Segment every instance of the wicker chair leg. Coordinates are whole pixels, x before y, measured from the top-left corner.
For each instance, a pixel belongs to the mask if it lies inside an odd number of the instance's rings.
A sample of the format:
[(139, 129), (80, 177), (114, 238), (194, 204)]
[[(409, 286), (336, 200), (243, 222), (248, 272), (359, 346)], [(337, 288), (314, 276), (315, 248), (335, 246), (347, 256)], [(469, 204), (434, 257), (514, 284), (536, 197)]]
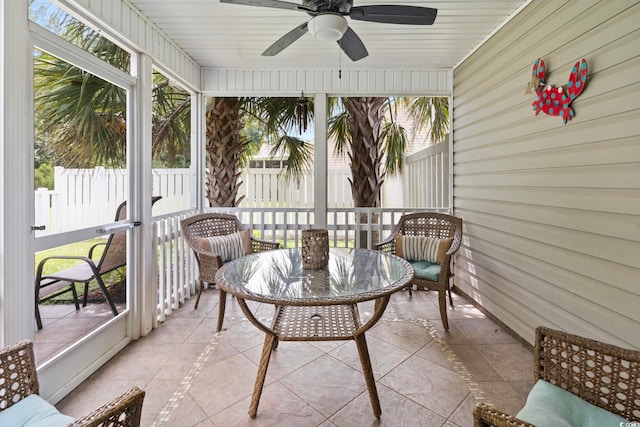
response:
[(446, 289), (445, 289), (438, 290), (439, 307), (441, 316), (442, 323), (445, 330), (449, 330), (449, 326), (447, 313), (446, 298)]
[(412, 297), (412, 293), (413, 285), (409, 285), (408, 288), (409, 292), (409, 296)]
[(203, 290), (204, 284), (202, 280), (200, 280), (199, 283), (199, 287), (198, 292), (195, 303), (194, 308), (194, 310), (198, 308), (199, 303), (201, 295)]
[(219, 309), (217, 325), (217, 330), (219, 333), (222, 329), (224, 318), (226, 303), (226, 293), (224, 290), (220, 289), (219, 302)]

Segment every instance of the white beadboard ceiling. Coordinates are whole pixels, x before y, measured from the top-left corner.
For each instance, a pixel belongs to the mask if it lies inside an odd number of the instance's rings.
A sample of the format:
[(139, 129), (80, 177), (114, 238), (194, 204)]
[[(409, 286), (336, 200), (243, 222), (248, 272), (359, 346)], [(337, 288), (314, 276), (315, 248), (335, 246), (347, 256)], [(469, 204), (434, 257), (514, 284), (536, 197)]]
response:
[(309, 19), (307, 14), (296, 11), (220, 3), (219, 0), (128, 0), (189, 56), (202, 67), (233, 69), (338, 69), (411, 69), (427, 69), (452, 68), (457, 64), (528, 0), (448, 0), (354, 0), (354, 6), (374, 4), (402, 4), (438, 8), (438, 15), (433, 26), (419, 26), (373, 23), (347, 19), (350, 27), (359, 35), (369, 52), (369, 56), (354, 63), (340, 51), (336, 42), (323, 42), (316, 40), (308, 33), (274, 57), (265, 57), (260, 54), (284, 34)]

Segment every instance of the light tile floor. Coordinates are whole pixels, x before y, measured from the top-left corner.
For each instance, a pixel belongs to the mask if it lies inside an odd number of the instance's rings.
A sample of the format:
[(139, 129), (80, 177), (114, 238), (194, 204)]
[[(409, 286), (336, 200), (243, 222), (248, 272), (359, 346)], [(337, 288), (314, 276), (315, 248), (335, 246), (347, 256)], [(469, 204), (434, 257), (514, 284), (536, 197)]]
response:
[[(189, 301), (146, 337), (133, 342), (58, 404), (60, 411), (78, 417), (135, 384), (146, 390), (142, 416), (142, 426), (200, 427), (259, 426), (377, 426), (464, 427), (473, 425), (472, 408), (479, 401), (489, 402), (504, 410), (518, 412), (532, 386), (533, 350), (488, 318), (462, 297), (454, 295), (455, 309), (449, 308), (450, 330), (445, 333), (440, 320), (435, 292), (416, 291), (411, 299), (407, 290), (394, 294), (383, 318), (366, 335), (382, 410), (379, 422), (373, 415), (355, 344), (351, 341), (329, 342), (281, 342), (271, 359), (257, 417), (252, 420), (247, 414), (263, 342), (263, 334), (245, 319), (235, 299), (228, 297), (224, 328), (220, 334), (215, 332), (217, 313), (218, 291), (204, 291), (198, 311), (193, 309), (193, 300)], [(267, 319), (273, 314), (273, 306), (265, 305), (254, 306), (260, 318)], [(361, 313), (371, 313), (372, 304), (360, 306)]]
[[(37, 366), (41, 364), (54, 356), (60, 351), (87, 334), (103, 323), (114, 317), (108, 305), (103, 301), (91, 301), (77, 312), (72, 302), (65, 304), (40, 304), (40, 310), (43, 328), (35, 333), (34, 349)], [(125, 302), (114, 302), (119, 312), (123, 311), (126, 307)]]

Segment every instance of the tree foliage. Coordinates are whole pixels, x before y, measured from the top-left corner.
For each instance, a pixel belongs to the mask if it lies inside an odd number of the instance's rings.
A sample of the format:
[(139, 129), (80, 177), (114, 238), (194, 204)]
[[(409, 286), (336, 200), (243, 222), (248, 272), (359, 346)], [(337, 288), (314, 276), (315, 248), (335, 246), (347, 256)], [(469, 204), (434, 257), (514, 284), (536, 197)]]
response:
[[(300, 138), (294, 136), (292, 130), (295, 126), (299, 117), (296, 111), (297, 102), (296, 98), (282, 97), (217, 97), (212, 100), (206, 115), (206, 196), (212, 207), (229, 207), (238, 206), (241, 200), (237, 195), (242, 183), (240, 179), (241, 169), (263, 144), (270, 144), (272, 156), (286, 155), (283, 178), (295, 181), (310, 167), (312, 160), (312, 145)], [(313, 115), (311, 103), (307, 120), (312, 120)]]
[[(85, 168), (97, 166), (122, 167), (126, 166), (127, 150), (127, 94), (125, 90), (61, 59), (42, 51), (37, 50), (34, 59), (34, 76), (36, 131), (36, 144), (42, 147), (43, 155), (51, 159), (54, 164), (71, 168)], [(153, 79), (152, 120), (152, 153), (156, 163), (172, 165), (190, 158), (190, 94), (169, 82), (161, 73), (154, 73)], [(130, 65), (130, 54), (81, 23), (72, 19), (58, 18), (58, 24), (63, 37), (120, 70), (128, 72)]]
[(395, 175), (402, 171), (402, 164), (408, 141), (406, 130), (398, 119), (399, 110), (405, 110), (418, 129), (426, 132), (427, 136), (433, 143), (443, 139), (448, 131), (449, 118), (448, 113), (448, 99), (440, 97), (416, 97), (398, 98), (376, 97), (340, 97), (330, 99), (329, 136), (336, 140), (334, 153), (348, 158), (352, 175), (350, 181), (355, 206), (368, 207), (378, 207), (380, 203), (380, 191), (386, 174)]

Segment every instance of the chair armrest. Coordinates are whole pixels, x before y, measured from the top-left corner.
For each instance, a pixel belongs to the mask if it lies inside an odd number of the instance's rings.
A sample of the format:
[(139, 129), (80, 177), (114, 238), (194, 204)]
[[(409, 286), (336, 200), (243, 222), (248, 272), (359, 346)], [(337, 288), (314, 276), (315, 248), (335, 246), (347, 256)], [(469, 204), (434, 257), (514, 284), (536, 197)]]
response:
[(384, 240), (378, 243), (374, 244), (373, 245), (373, 249), (376, 250), (386, 253), (396, 254), (395, 253), (395, 243), (394, 239), (396, 234), (392, 234), (389, 236)]
[(637, 419), (637, 415), (640, 411), (640, 401), (633, 392), (640, 382), (640, 350), (625, 349), (614, 345), (556, 330), (540, 326), (536, 330), (536, 336), (534, 356), (534, 365), (535, 379), (542, 379), (566, 390), (594, 405), (627, 419)]
[(223, 264), (221, 256), (196, 245), (189, 245), (195, 254), (199, 272), (200, 280), (213, 283), (215, 282), (215, 274), (219, 268), (223, 266)]
[(203, 250), (197, 252), (200, 268), (213, 268), (217, 269), (223, 266), (223, 264), (221, 256), (215, 253)]
[(106, 242), (100, 242), (102, 243), (97, 243), (91, 246), (88, 255), (89, 258), (93, 259), (93, 253), (95, 249), (99, 246), (106, 246)]
[(110, 426), (135, 427), (140, 426), (141, 413), (145, 392), (138, 387), (134, 386), (125, 393), (105, 404), (99, 408), (69, 424), (68, 427), (87, 427)]
[(260, 252), (270, 250), (279, 249), (281, 243), (259, 239), (251, 236), (251, 240), (252, 248), (253, 252)]
[[(82, 261), (88, 264), (94, 276), (98, 276), (99, 274), (95, 261), (88, 257), (82, 256), (53, 256), (42, 259), (38, 266), (36, 276), (36, 283), (38, 283), (44, 278), (49, 278), (47, 277), (56, 278), (56, 273), (46, 275), (42, 275), (42, 271), (46, 262), (50, 260), (55, 259), (77, 260)], [(65, 280), (63, 277), (61, 280)]]
[(473, 410), (474, 423), (474, 427), (535, 427), (535, 426), (506, 413), (502, 412), (495, 408), (483, 403), (479, 403)]
[(32, 342), (25, 340), (0, 350), (0, 411), (8, 408), (30, 395), (39, 393), (39, 383), (38, 381)]

